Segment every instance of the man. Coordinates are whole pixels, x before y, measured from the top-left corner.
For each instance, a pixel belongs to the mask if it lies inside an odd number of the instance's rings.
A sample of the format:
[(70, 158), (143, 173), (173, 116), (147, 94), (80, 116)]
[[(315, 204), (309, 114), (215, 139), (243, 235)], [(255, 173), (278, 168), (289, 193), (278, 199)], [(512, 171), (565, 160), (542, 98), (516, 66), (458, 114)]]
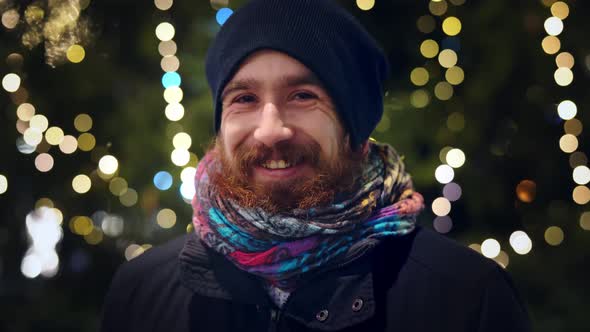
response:
[(229, 18), (210, 47), (207, 58), (207, 77), (214, 97), (216, 138), (213, 146), (199, 163), (195, 180), (196, 194), (193, 203), (195, 232), (150, 251), (124, 265), (115, 276), (104, 307), (102, 331), (469, 331), (528, 331), (530, 322), (507, 274), (495, 262), (415, 224), (416, 216), (424, 206), (422, 196), (416, 192), (399, 156), (391, 146), (368, 140), (382, 114), (382, 85), (388, 73), (388, 62), (376, 43), (352, 16), (330, 0), (252, 0)]

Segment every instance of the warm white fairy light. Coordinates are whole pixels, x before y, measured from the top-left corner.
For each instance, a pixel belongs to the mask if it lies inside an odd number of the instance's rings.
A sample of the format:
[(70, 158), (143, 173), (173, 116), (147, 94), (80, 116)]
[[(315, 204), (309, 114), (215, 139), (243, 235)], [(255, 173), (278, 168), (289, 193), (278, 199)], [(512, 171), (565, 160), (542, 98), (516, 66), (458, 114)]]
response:
[(113, 156), (111, 155), (104, 155), (99, 161), (98, 167), (101, 172), (108, 175), (114, 174), (117, 170), (119, 166), (118, 160)]
[(496, 239), (490, 238), (482, 242), (481, 247), (481, 251), (484, 256), (489, 258), (493, 258), (497, 257), (500, 253), (501, 249), (501, 247), (499, 243)]
[[(180, 65), (180, 61), (177, 56), (178, 47), (174, 40), (175, 32), (174, 26), (168, 22), (161, 22), (156, 29), (156, 37), (161, 41), (158, 46), (158, 52), (162, 57), (160, 65), (164, 73), (162, 79), (162, 84), (164, 88), (163, 97), (167, 104), (164, 111), (166, 119), (172, 122), (180, 121), (185, 116), (185, 109), (182, 104), (183, 96), (183, 90), (181, 87), (181, 77), (178, 72)], [(173, 138), (172, 143), (172, 151), (170, 155), (170, 159), (173, 164), (179, 167), (183, 167), (187, 165), (191, 159), (191, 153), (189, 152), (192, 142), (190, 135), (184, 132), (177, 132)], [(186, 195), (191, 195), (194, 191), (188, 190), (187, 184), (192, 184), (192, 179), (189, 181), (185, 181), (186, 173), (189, 168), (185, 168), (181, 176), (182, 183), (181, 188), (181, 195), (186, 201), (190, 202), (191, 196), (188, 200)], [(154, 0), (155, 6), (160, 10), (170, 10), (173, 5), (173, 0)], [(220, 9), (227, 7), (227, 1), (221, 3), (216, 3)]]
[(574, 118), (577, 114), (577, 107), (575, 103), (570, 100), (565, 100), (561, 102), (560, 102), (557, 108), (559, 116), (564, 120), (569, 120)]
[(545, 31), (546, 31), (548, 35), (555, 36), (559, 35), (563, 30), (564, 26), (562, 20), (557, 17), (552, 16), (545, 20), (544, 25)]
[(2, 87), (8, 92), (16, 92), (19, 88), (21, 84), (21, 79), (17, 74), (13, 73), (9, 73), (4, 76), (2, 80)]
[(512, 233), (509, 239), (509, 243), (515, 252), (520, 255), (524, 255), (530, 252), (532, 248), (532, 242), (529, 236), (523, 231), (518, 230)]
[[(419, 46), (419, 52), (426, 59), (426, 64), (415, 68), (411, 71), (410, 80), (417, 89), (410, 94), (410, 104), (416, 108), (425, 108), (433, 99), (430, 92), (440, 101), (447, 101), (453, 98), (455, 88), (465, 80), (465, 72), (458, 64), (459, 59), (458, 52), (458, 36), (462, 31), (463, 26), (461, 21), (458, 17), (448, 14), (448, 5), (446, 1), (432, 0), (429, 4), (430, 15), (421, 16), (417, 21), (418, 30), (426, 34), (430, 34), (439, 26), (442, 30), (444, 38), (439, 41), (429, 38), (424, 39)], [(452, 226), (452, 220), (447, 215), (451, 209), (451, 202), (458, 200), (461, 195), (461, 187), (456, 183), (451, 183), (455, 176), (455, 169), (459, 168), (464, 165), (466, 158), (465, 154), (461, 149), (445, 148), (441, 152), (441, 163), (435, 170), (435, 179), (440, 183), (446, 185), (443, 189), (443, 196), (436, 199), (432, 207), (438, 218), (434, 220), (435, 229), (447, 233)], [(445, 74), (442, 82), (433, 79), (441, 74), (427, 71), (435, 62)], [(463, 1), (451, 1), (450, 4), (457, 6), (463, 5)]]
[[(65, 154), (72, 154), (78, 147), (78, 141), (73, 135), (65, 135), (63, 128), (55, 126), (49, 127), (50, 123), (48, 118), (37, 111), (34, 105), (29, 102), (14, 102), (18, 105), (16, 111), (17, 119), (17, 129), (22, 136), (17, 139), (17, 149), (24, 154), (30, 154), (36, 151), (38, 145), (42, 143), (44, 139), (47, 144), (54, 146), (59, 146), (59, 150)], [(2, 85), (5, 90), (9, 92), (14, 93), (21, 89), (23, 84), (23, 79), (19, 75), (12, 73), (5, 75), (2, 81)], [(53, 166), (53, 157), (49, 155), (44, 155), (39, 157), (35, 158), (35, 165), (38, 170), (43, 171), (49, 171)], [(19, 53), (13, 53), (10, 56), (23, 58)]]
[(161, 22), (156, 28), (155, 33), (157, 38), (162, 41), (167, 41), (172, 40), (175, 34), (175, 29), (173, 25), (167, 22)]
[[(545, 53), (554, 54), (561, 48), (556, 46), (551, 52), (546, 52), (549, 45), (547, 40), (552, 39), (559, 42), (556, 36), (560, 34), (564, 31), (564, 21), (570, 13), (569, 7), (564, 1), (559, 1), (552, 4), (550, 10), (552, 15), (546, 19), (544, 23), (545, 30), (549, 36), (545, 37), (542, 44)], [(572, 70), (575, 60), (572, 53), (563, 51), (555, 56), (555, 63), (557, 67), (554, 73), (554, 78), (555, 82), (558, 86), (565, 87), (569, 86), (574, 80), (574, 74)], [(580, 186), (576, 187), (572, 196), (573, 201), (578, 204), (587, 204), (585, 187), (580, 187), (590, 182), (590, 169), (585, 165), (575, 165), (572, 176), (574, 182)], [(571, 100), (562, 100), (557, 106), (557, 113), (562, 120), (570, 121), (579, 121), (575, 118), (578, 113), (577, 107), (575, 102)], [(575, 135), (567, 131), (559, 139), (559, 147), (565, 153), (575, 155), (581, 143)], [(564, 126), (564, 130), (567, 130), (567, 126)], [(577, 134), (581, 132), (581, 128)], [(586, 159), (583, 163), (587, 163)]]
[[(86, 132), (79, 137), (65, 134), (62, 128), (55, 126), (50, 126), (50, 121), (46, 116), (37, 111), (34, 105), (27, 101), (28, 97), (18, 97), (20, 93), (29, 96), (24, 84), (24, 79), (28, 75), (22, 74), (9, 73), (2, 78), (2, 87), (8, 92), (14, 94), (13, 101), (16, 105), (17, 131), (23, 135), (17, 138), (16, 143), (18, 151), (25, 154), (33, 154), (40, 144), (44, 144), (34, 159), (34, 165), (39, 172), (50, 172), (54, 166), (54, 156), (48, 153), (46, 146), (56, 146), (63, 154), (72, 154), (79, 148), (85, 151), (90, 151), (95, 145), (95, 137)], [(63, 220), (63, 214), (59, 209), (40, 207), (26, 216), (26, 224), (31, 242), (31, 246), (22, 259), (21, 272), (28, 278), (34, 278), (40, 275), (47, 277), (52, 277), (58, 272), (59, 262), (55, 247), (63, 235), (61, 224)], [(84, 57), (84, 49), (79, 45), (70, 45), (66, 57), (71, 62), (80, 62)], [(90, 188), (90, 178), (84, 175), (85, 179), (78, 177), (72, 184), (76, 192), (85, 194)], [(7, 59), (10, 65), (11, 59), (20, 59), (21, 65), (24, 57), (17, 53), (11, 53)], [(90, 131), (92, 119), (85, 113), (86, 118), (84, 131)], [(2, 176), (0, 176), (0, 195), (7, 189), (7, 183), (2, 183)], [(84, 239), (89, 243), (96, 244), (97, 237)], [(88, 137), (92, 137), (92, 144), (88, 144)], [(79, 129), (76, 117), (75, 128)], [(99, 231), (101, 238), (103, 232)]]
[(28, 278), (35, 278), (40, 275), (47, 277), (52, 277), (57, 274), (59, 266), (59, 257), (56, 251), (57, 244), (61, 241), (63, 234), (60, 217), (63, 218), (63, 214), (59, 210), (43, 206), (29, 213), (26, 217), (26, 226), (28, 234), (30, 246), (22, 260), (21, 267), (21, 271), (24, 276)]
[(589, 183), (590, 181), (590, 169), (589, 167), (584, 165), (580, 165), (580, 166), (575, 167), (572, 173), (572, 177), (575, 183), (579, 184), (580, 185), (585, 185)]

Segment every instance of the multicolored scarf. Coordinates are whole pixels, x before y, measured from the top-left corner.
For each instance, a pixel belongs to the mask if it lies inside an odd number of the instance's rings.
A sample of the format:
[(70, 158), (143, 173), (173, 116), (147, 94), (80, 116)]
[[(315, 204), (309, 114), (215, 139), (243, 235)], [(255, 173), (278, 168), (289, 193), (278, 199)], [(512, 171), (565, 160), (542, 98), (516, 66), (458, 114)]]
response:
[(296, 209), (275, 214), (269, 214), (259, 208), (244, 208), (231, 201), (217, 195), (214, 186), (210, 185), (207, 171), (216, 160), (208, 153), (198, 164), (195, 180), (196, 194), (193, 200), (193, 222), (196, 233), (205, 244), (228, 259), (241, 269), (261, 277), (278, 287), (291, 290), (297, 281), (295, 277), (307, 272), (349, 261), (360, 256), (384, 237), (405, 235), (414, 229), (416, 217), (424, 207), (422, 195), (414, 191), (411, 177), (405, 171), (402, 159), (390, 145), (371, 142), (369, 146), (369, 155), (356, 190), (353, 194), (330, 205), (306, 210)]

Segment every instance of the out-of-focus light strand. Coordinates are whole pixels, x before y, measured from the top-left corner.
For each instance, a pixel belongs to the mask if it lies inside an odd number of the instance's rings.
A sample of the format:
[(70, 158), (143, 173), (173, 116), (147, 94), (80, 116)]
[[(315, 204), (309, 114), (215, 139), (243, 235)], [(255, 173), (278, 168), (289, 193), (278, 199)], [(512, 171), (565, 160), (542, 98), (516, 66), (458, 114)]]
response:
[[(561, 119), (566, 121), (563, 127), (565, 133), (559, 139), (558, 143), (561, 150), (565, 153), (570, 154), (570, 166), (574, 169), (572, 175), (573, 181), (577, 184), (572, 193), (572, 199), (576, 204), (583, 205), (587, 204), (590, 200), (590, 189), (585, 186), (590, 180), (590, 170), (587, 165), (587, 158), (581, 159), (577, 151), (580, 146), (580, 142), (577, 136), (581, 134), (582, 128), (581, 122), (575, 118), (578, 113), (577, 107), (575, 102), (571, 100), (563, 100), (557, 104), (557, 114)], [(557, 36), (561, 34), (564, 30), (564, 26), (563, 21), (570, 15), (570, 8), (564, 1), (557, 1), (550, 5), (551, 16), (546, 19), (544, 23), (544, 27), (548, 36), (544, 37), (541, 44), (545, 53), (550, 54), (556, 54), (561, 48), (560, 42)], [(555, 63), (557, 67), (553, 75), (555, 83), (559, 86), (566, 87), (570, 85), (574, 79), (574, 74), (571, 69), (574, 64), (574, 56), (569, 52), (561, 52), (555, 56)], [(559, 245), (563, 239), (563, 230), (557, 226), (553, 226), (548, 228), (545, 234), (546, 242), (552, 245)]]

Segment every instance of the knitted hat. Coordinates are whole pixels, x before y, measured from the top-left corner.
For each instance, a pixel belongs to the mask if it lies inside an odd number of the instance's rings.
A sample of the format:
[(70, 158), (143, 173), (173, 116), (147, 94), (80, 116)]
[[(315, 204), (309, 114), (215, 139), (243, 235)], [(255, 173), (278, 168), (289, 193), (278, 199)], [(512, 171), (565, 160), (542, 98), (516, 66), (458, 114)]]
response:
[(221, 95), (225, 86), (233, 77), (243, 60), (255, 51), (262, 49), (271, 49), (285, 53), (301, 62), (319, 78), (335, 103), (336, 110), (350, 136), (351, 147), (355, 148), (365, 142), (380, 120), (383, 112), (382, 84), (388, 77), (389, 65), (386, 57), (375, 41), (353, 16), (332, 0), (252, 0), (231, 15), (223, 25), (208, 51), (206, 61), (206, 73), (215, 103), (215, 132), (220, 128), (222, 105)]

